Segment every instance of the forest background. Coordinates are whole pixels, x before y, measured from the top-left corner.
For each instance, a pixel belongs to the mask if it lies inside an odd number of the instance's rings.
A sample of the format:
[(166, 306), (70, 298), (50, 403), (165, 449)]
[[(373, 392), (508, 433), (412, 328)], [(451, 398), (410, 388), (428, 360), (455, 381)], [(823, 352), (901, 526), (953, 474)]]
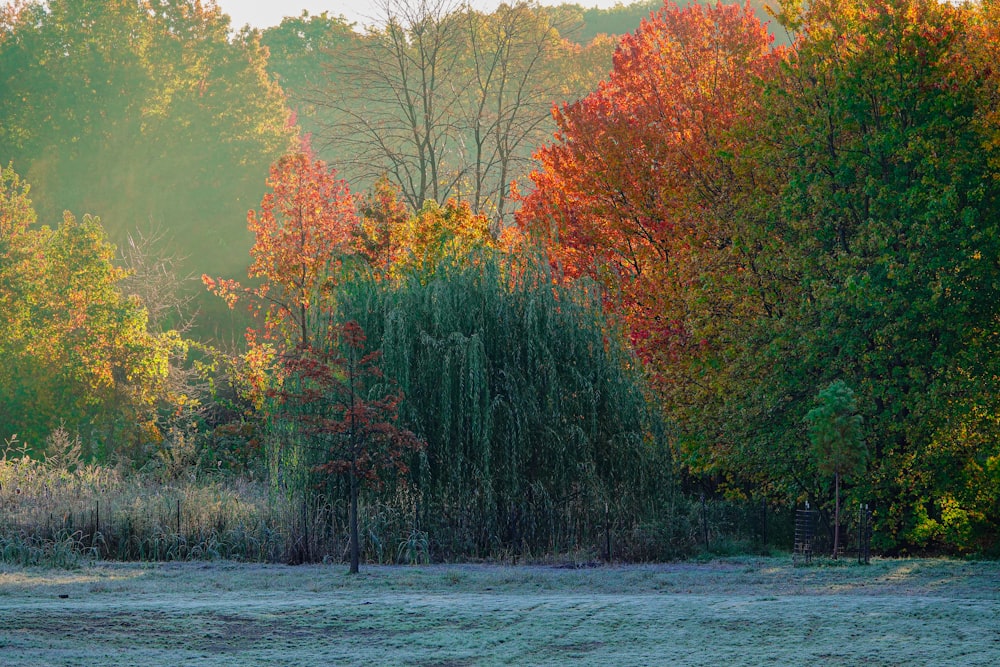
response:
[(0, 302), (0, 432), (6, 443), (0, 489), (6, 555), (85, 549), (120, 558), (225, 556), (299, 561), (329, 558), (442, 559), (578, 553), (633, 559), (677, 557), (705, 547), (745, 549), (766, 544), (768, 514), (786, 523), (805, 501), (818, 510), (826, 533), (866, 506), (873, 512), (874, 545), (884, 553), (997, 553), (1000, 522), (1000, 448), (997, 441), (998, 188), (1000, 4), (902, 0), (726, 5), (640, 3), (606, 10), (514, 4), (486, 14), (451, 3), (384, 1), (380, 26), (359, 31), (330, 15), (292, 17), (267, 30), (235, 30), (212, 2), (53, 1), (9, 3), (0, 15)]

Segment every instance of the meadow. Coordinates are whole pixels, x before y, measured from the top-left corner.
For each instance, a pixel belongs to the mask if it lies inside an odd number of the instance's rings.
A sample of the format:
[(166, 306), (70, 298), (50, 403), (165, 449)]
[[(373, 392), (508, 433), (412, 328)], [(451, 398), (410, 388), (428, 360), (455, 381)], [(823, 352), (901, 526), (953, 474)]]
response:
[(7, 665), (312, 665), (316, 664), (399, 665), (758, 665), (762, 664), (869, 665), (996, 665), (1000, 659), (1000, 563), (920, 559), (876, 560), (866, 567), (846, 560), (795, 567), (788, 556), (626, 566), (567, 563), (520, 565), (483, 564), (363, 567), (360, 576), (348, 576), (343, 564), (297, 566), (203, 562), (144, 564), (98, 562), (73, 570), (0, 565), (0, 663)]

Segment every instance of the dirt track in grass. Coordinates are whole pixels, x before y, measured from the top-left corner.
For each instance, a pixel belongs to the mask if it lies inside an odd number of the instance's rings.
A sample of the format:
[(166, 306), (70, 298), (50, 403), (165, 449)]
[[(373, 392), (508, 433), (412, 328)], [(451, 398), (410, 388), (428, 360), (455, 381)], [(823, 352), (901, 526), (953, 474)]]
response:
[(543, 566), (454, 565), (421, 567), (364, 567), (360, 576), (349, 577), (342, 565), (293, 567), (226, 563), (157, 565), (101, 564), (74, 571), (23, 569), (0, 565), (0, 665), (353, 665), (672, 665), (1000, 665), (1000, 563), (923, 560), (874, 561), (871, 566), (837, 565), (794, 567), (788, 558), (744, 558), (697, 564), (673, 564), (572, 569)]

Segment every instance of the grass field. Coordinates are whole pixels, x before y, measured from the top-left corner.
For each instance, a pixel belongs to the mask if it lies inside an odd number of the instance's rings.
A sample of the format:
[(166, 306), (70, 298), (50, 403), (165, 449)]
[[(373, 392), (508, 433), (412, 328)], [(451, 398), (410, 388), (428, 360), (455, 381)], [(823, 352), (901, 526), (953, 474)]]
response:
[(359, 576), (349, 577), (344, 566), (245, 565), (232, 563), (102, 564), (71, 571), (0, 567), (0, 665), (162, 665), (585, 665), (1000, 665), (1000, 564), (935, 560), (878, 560), (867, 566), (828, 563), (794, 568), (789, 558), (740, 558), (707, 562), (577, 569), (545, 566), (448, 565), (420, 567), (366, 567)]

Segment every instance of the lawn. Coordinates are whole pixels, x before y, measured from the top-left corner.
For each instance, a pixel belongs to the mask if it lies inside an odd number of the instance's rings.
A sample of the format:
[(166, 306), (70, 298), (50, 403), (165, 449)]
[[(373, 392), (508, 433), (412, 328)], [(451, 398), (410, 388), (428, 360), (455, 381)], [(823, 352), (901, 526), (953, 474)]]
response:
[(348, 577), (345, 565), (299, 566), (192, 563), (148, 565), (103, 563), (70, 571), (0, 567), (0, 664), (10, 667), (26, 665), (499, 665), (787, 665), (1000, 665), (1000, 564), (938, 560), (877, 560), (868, 566), (826, 563), (794, 568), (790, 558), (737, 558), (695, 563), (575, 568), (550, 566), (440, 565), (420, 567), (363, 567), (360, 576)]

